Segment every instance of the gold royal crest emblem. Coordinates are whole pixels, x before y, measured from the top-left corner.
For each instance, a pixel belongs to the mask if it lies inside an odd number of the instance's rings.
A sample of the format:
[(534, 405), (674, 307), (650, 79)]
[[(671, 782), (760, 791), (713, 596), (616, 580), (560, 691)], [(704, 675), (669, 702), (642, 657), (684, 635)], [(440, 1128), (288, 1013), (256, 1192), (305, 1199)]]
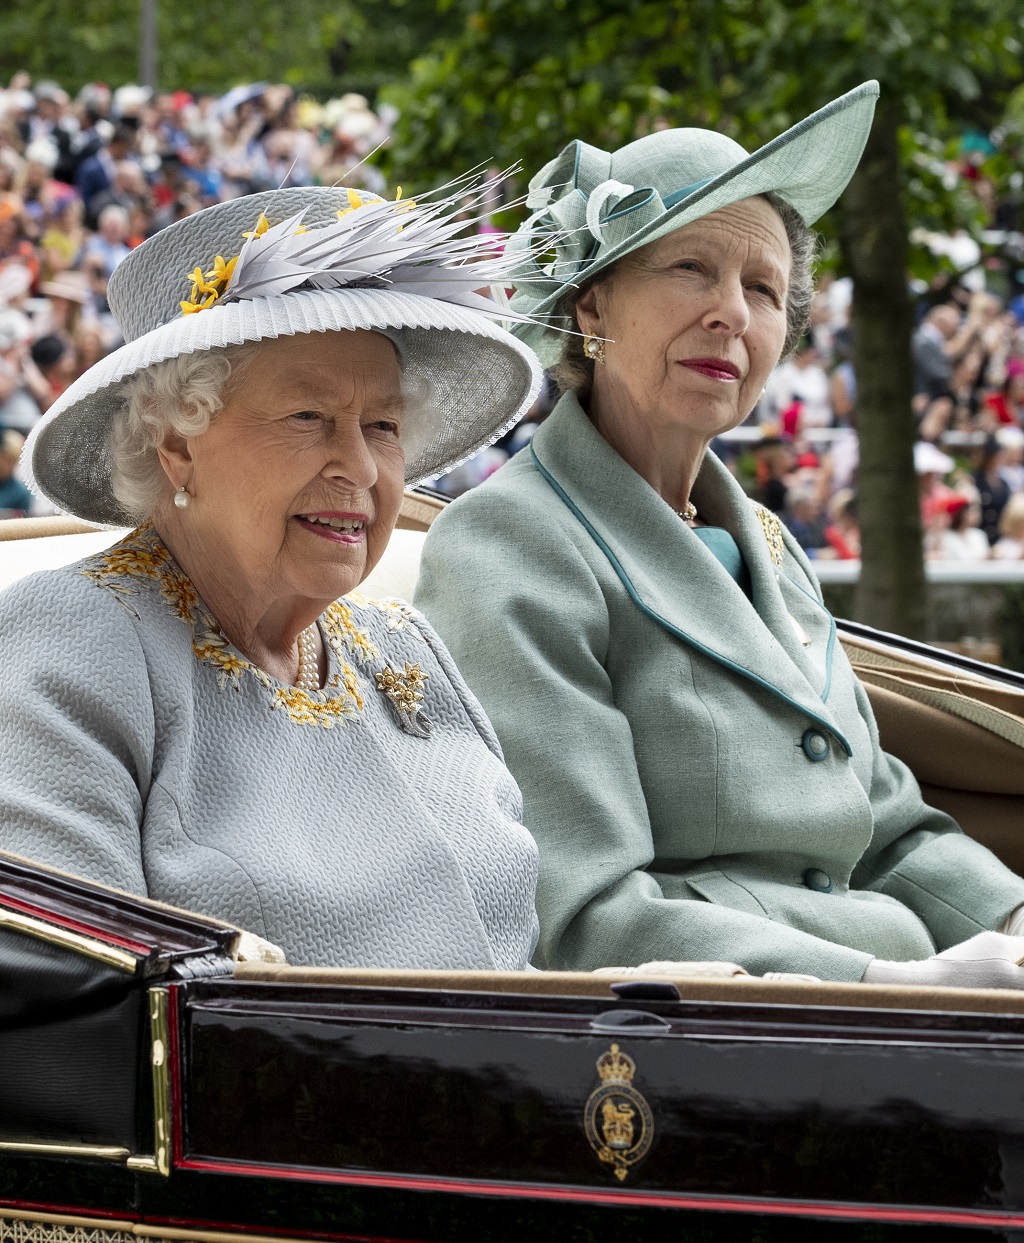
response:
[(611, 1165), (615, 1176), (620, 1181), (624, 1181), (630, 1170), (648, 1151), (654, 1135), (653, 1116), (645, 1097), (631, 1085), (636, 1069), (634, 1061), (614, 1044), (595, 1064), (602, 1083), (590, 1094), (584, 1113), (584, 1125), (588, 1141), (600, 1160)]

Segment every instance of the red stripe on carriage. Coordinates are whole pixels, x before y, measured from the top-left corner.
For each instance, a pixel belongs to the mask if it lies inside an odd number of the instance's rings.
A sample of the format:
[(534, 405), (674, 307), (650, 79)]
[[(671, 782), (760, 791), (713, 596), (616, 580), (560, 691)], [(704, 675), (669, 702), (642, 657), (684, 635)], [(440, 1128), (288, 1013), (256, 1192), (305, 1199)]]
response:
[(526, 1199), (614, 1205), (620, 1207), (649, 1207), (842, 1220), (986, 1227), (990, 1229), (1024, 1229), (1024, 1213), (993, 1210), (874, 1205), (702, 1195), (696, 1194), (515, 1183), (337, 1171), (188, 1157), (176, 1163), (179, 1168), (227, 1174), (418, 1191), (429, 1191), (514, 1199)]
[(181, 1081), (182, 1071), (180, 1052), (180, 1019), (179, 996), (183, 986), (179, 983), (168, 986), (168, 1048), (171, 1095), (171, 1160), (173, 1165), (180, 1165), (183, 1155), (183, 1146), (182, 1142), (184, 1119)]
[(100, 930), (79, 921), (13, 897), (9, 895), (0, 893), (0, 905), (103, 943), (115, 946), (146, 957), (152, 952), (152, 948), (110, 932)]

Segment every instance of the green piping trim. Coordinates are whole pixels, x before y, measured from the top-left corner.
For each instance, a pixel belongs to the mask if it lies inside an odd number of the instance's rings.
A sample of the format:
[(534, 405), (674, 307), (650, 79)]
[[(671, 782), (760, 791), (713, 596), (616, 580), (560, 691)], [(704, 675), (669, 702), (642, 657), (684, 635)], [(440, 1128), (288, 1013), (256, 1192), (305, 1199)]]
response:
[(833, 656), (837, 633), (836, 620), (830, 615), (830, 632), (826, 650), (826, 680), (821, 696), (823, 703), (827, 701), (831, 689)]
[(609, 546), (578, 507), (539, 460), (534, 446), (531, 442), (530, 450), (533, 461), (540, 474), (584, 527), (609, 561), (633, 602), (647, 616), (667, 631), (716, 662), (750, 680), (780, 700), (817, 723), (837, 739), (848, 756), (852, 757), (852, 748), (843, 735), (828, 721), (817, 715), (764, 679), (702, 644), (671, 623), (643, 601), (628, 575)]
[(688, 185), (668, 195), (663, 201), (663, 205), (667, 211), (685, 199), (692, 194), (709, 184), (715, 178), (711, 177)]
[[(617, 207), (605, 217), (601, 224), (607, 223), (622, 216), (627, 215), (653, 201), (656, 192), (652, 188), (646, 192), (644, 198), (632, 204), (628, 207), (624, 208)], [(625, 196), (627, 198), (631, 198), (642, 191), (634, 191), (633, 195)]]

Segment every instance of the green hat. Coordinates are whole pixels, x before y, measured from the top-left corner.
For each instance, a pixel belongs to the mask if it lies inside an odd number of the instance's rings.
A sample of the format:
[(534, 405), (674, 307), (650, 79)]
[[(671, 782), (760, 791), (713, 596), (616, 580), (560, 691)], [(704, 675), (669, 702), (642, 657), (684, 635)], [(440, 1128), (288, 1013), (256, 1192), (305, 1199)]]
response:
[(545, 324), (517, 324), (511, 330), (535, 350), (547, 366), (560, 358), (565, 338), (557, 329), (575, 328), (568, 318), (554, 313), (567, 290), (582, 283), (627, 254), (725, 206), (748, 197), (774, 192), (811, 224), (835, 203), (852, 176), (866, 144), (879, 91), (878, 82), (868, 81), (822, 108), (752, 154), (728, 137), (710, 130), (691, 128), (666, 130), (650, 134), (610, 154), (576, 139), (531, 180), (527, 207), (533, 213), (509, 242), (505, 255), (522, 257), (515, 271), (513, 310), (534, 317), (545, 317)]

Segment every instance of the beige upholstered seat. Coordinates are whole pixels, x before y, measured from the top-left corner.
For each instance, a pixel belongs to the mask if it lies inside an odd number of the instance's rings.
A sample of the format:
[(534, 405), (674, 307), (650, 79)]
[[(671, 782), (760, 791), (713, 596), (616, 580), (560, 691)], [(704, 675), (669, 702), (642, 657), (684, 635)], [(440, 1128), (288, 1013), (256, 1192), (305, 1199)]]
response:
[(1024, 692), (975, 674), (963, 672), (936, 660), (900, 652), (884, 644), (843, 635), (842, 642), (854, 668), (865, 685), (877, 719), (883, 748), (907, 763), (922, 786), (926, 801), (952, 815), (968, 834), (984, 844), (1017, 873), (1024, 875)]

